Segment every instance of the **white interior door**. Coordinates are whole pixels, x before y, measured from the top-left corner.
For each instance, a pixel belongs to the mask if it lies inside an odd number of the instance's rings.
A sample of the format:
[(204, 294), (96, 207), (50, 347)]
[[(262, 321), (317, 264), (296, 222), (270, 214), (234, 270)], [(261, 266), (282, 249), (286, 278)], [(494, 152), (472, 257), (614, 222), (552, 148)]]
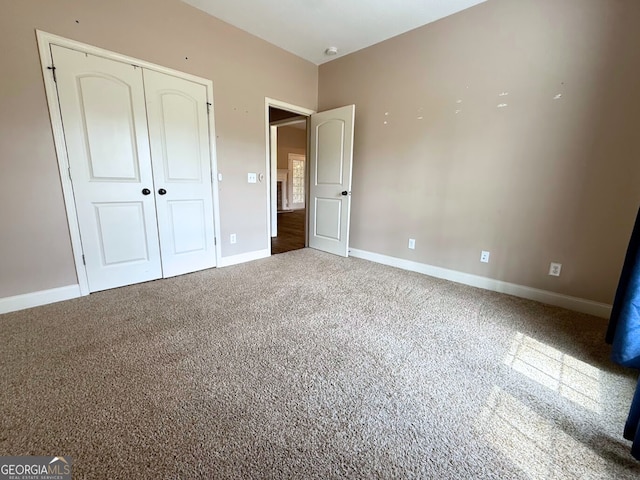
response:
[(309, 246), (316, 249), (343, 256), (348, 257), (350, 211), (355, 104), (311, 115), (310, 154), (310, 165)]
[(161, 278), (162, 274), (155, 211), (154, 189), (151, 166), (142, 72), (140, 68), (52, 45), (52, 54), (56, 68), (57, 86), (80, 232), (90, 292)]
[(150, 70), (144, 70), (144, 77), (157, 212), (163, 273), (165, 278), (216, 266), (212, 188), (206, 87), (186, 80)]

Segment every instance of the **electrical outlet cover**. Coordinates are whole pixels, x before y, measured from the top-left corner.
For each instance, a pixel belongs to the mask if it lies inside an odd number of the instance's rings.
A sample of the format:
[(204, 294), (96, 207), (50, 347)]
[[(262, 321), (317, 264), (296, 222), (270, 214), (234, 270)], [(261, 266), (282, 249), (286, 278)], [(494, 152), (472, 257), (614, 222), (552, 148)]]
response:
[(549, 273), (547, 273), (551, 276), (560, 276), (562, 267), (562, 264), (553, 262), (550, 264)]
[(482, 251), (481, 254), (480, 261), (483, 263), (489, 263), (490, 253), (489, 251)]

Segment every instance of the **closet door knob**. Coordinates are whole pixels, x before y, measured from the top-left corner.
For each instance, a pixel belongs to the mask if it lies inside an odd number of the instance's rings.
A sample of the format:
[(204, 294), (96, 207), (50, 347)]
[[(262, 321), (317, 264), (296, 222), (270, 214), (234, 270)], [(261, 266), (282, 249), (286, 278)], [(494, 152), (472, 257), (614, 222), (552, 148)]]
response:
[(168, 192), (164, 189), (162, 188), (158, 190), (158, 194), (160, 195), (164, 195)]
[(151, 193), (150, 189), (146, 188), (145, 188), (142, 190), (142, 194), (145, 195), (145, 196), (150, 194)]

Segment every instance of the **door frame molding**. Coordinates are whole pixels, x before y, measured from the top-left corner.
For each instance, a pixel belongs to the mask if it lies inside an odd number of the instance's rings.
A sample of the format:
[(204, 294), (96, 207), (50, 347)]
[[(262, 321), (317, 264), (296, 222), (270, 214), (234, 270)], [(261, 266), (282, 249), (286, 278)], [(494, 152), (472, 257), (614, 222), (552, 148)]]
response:
[(212, 176), (211, 180), (213, 200), (216, 266), (221, 265), (221, 244), (219, 240), (220, 224), (217, 159), (216, 155), (213, 84), (211, 80), (189, 74), (73, 40), (39, 30), (36, 30), (37, 41), (47, 101), (60, 177), (61, 181), (75, 267), (81, 296), (90, 294), (86, 268), (83, 261), (83, 251), (71, 179), (70, 170), (56, 84), (50, 70), (52, 64), (51, 45), (55, 45), (144, 68), (184, 79), (205, 86), (207, 93), (207, 102), (212, 106), (212, 113), (208, 116), (209, 142)]
[[(275, 151), (277, 158), (277, 126), (282, 126), (288, 123), (297, 123), (301, 118), (289, 119), (279, 122), (274, 122), (273, 130), (269, 120), (269, 107), (273, 107), (295, 113), (307, 119), (307, 137), (309, 136), (308, 121), (309, 117), (317, 111), (292, 104), (265, 96), (265, 123), (266, 167), (267, 176), (266, 203), (267, 237), (269, 257), (271, 254), (272, 230), (275, 230), (273, 220), (273, 214), (272, 212), (274, 205), (277, 213), (277, 161), (272, 163), (272, 151)], [(307, 154), (308, 155), (309, 142), (307, 138)]]

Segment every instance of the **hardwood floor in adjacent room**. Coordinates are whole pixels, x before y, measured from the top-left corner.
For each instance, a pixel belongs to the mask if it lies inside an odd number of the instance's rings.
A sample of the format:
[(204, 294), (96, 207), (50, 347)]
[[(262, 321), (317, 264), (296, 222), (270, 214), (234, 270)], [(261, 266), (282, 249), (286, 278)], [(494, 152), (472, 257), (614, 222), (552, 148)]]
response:
[(305, 247), (305, 232), (306, 210), (304, 209), (285, 212), (278, 212), (278, 236), (272, 238), (271, 254), (277, 254), (282, 253), (303, 248)]

